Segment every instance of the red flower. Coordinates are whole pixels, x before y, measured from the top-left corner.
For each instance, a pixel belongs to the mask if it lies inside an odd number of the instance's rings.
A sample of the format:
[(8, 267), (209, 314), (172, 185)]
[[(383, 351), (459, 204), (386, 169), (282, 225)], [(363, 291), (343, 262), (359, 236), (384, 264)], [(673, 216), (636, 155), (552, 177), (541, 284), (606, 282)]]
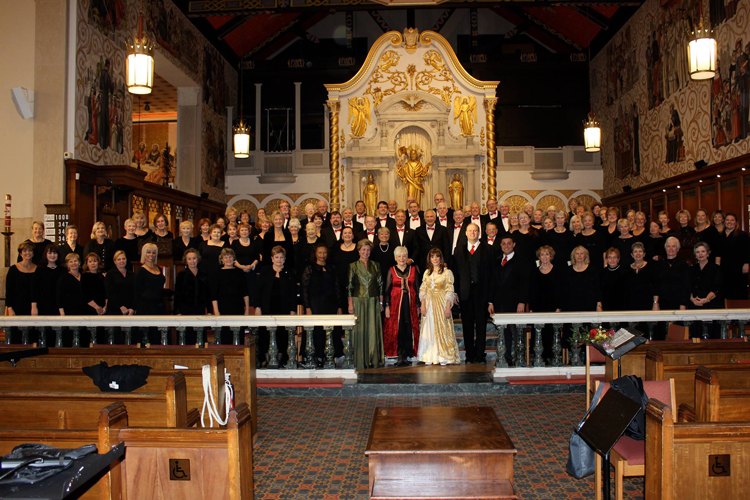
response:
[(597, 330), (593, 329), (590, 332), (590, 338), (593, 339), (597, 336), (598, 332)]

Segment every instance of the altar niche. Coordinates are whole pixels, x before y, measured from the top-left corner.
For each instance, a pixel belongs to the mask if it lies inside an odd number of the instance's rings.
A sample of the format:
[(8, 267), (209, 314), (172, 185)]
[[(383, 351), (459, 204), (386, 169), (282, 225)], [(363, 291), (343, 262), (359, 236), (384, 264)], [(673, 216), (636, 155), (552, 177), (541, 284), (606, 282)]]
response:
[(447, 193), (457, 173), (462, 184), (464, 199), (479, 200), (484, 204), (488, 198), (497, 196), (494, 120), (496, 81), (480, 81), (470, 76), (458, 61), (454, 51), (445, 38), (432, 31), (419, 32), (410, 28), (401, 33), (392, 31), (383, 35), (373, 44), (363, 65), (353, 79), (343, 84), (327, 84), (330, 118), (330, 202), (333, 209), (351, 206), (374, 184), (381, 200), (395, 199), (405, 209), (407, 197), (416, 199), (422, 208), (432, 208), (435, 193)]

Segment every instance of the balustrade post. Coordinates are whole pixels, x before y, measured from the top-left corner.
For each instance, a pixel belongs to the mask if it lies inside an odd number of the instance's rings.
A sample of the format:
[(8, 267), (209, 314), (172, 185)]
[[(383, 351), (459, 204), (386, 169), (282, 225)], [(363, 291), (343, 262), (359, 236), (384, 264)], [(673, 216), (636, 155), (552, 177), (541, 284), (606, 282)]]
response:
[(553, 354), (552, 365), (554, 367), (562, 367), (562, 348), (561, 344), (562, 330), (562, 324), (554, 324), (553, 327), (554, 331), (553, 336), (553, 345), (552, 350)]
[(27, 346), (30, 342), (29, 333), (29, 328), (27, 327), (22, 327), (20, 328), (21, 332), (21, 343)]
[(203, 328), (198, 328), (196, 331), (196, 344), (197, 342), (199, 348), (203, 348), (205, 347), (204, 342), (204, 335), (205, 329)]
[(218, 327), (218, 328), (214, 333), (214, 345), (220, 345), (221, 343), (221, 339), (223, 332), (223, 327)]
[(269, 360), (267, 366), (270, 369), (276, 369), (279, 367), (278, 360), (278, 349), (276, 337), (276, 327), (271, 327), (269, 330)]
[(149, 345), (150, 343), (148, 332), (149, 328), (147, 327), (142, 327), (140, 328), (142, 335), (142, 339), (141, 346), (144, 347)]
[(728, 321), (724, 320), (720, 320), (720, 338), (723, 339), (727, 339), (728, 337)]
[(73, 336), (72, 347), (77, 348), (81, 346), (80, 343), (80, 327), (74, 327), (73, 330)]
[(168, 328), (166, 327), (159, 327), (161, 345), (165, 346), (169, 344), (168, 337)]
[(654, 336), (655, 326), (654, 322), (649, 322), (647, 323), (648, 337), (649, 341), (653, 341), (654, 340)]
[(286, 327), (287, 332), (288, 336), (288, 345), (287, 349), (288, 353), (288, 357), (287, 368), (294, 370), (298, 368), (298, 364), (296, 359), (297, 355), (297, 351), (295, 339), (296, 327)]
[(178, 345), (182, 345), (182, 346), (186, 345), (186, 328), (184, 327), (177, 327), (178, 339)]
[(243, 328), (233, 327), (232, 329), (233, 341), (233, 345), (238, 346), (236, 345), (240, 345), (240, 333), (242, 329)]
[(516, 332), (517, 336), (516, 341), (516, 350), (517, 348), (516, 362), (515, 367), (527, 367), (525, 345), (525, 341), (526, 333), (525, 331), (526, 325), (516, 325)]
[(746, 321), (744, 320), (739, 320), (738, 323), (738, 338), (744, 338), (745, 336), (745, 331)]
[(534, 358), (533, 367), (544, 367), (545, 365), (542, 355), (543, 351), (542, 338), (542, 330), (544, 326), (543, 324), (535, 324), (534, 327), (535, 331), (534, 354)]
[(53, 327), (53, 328), (55, 335), (55, 347), (62, 347), (62, 327)]
[(126, 327), (125, 330), (125, 344), (127, 345), (131, 345), (132, 343), (132, 328), (130, 327)]
[(107, 343), (110, 345), (114, 345), (114, 332), (115, 328), (113, 327), (107, 327)]
[(11, 334), (12, 327), (7, 327), (5, 330), (5, 344), (9, 345), (12, 343)]
[(498, 337), (496, 351), (497, 358), (496, 363), (496, 368), (507, 368), (508, 364), (505, 358), (506, 354), (505, 335), (505, 331), (506, 325), (503, 325), (498, 328)]
[(334, 349), (332, 341), (332, 333), (333, 327), (325, 326), (326, 341), (325, 356), (324, 369), (335, 369), (336, 367), (334, 359)]
[(255, 342), (256, 362), (256, 369), (259, 369), (261, 366), (260, 352), (259, 345), (259, 328), (251, 328), (251, 332), (253, 336)]
[(709, 339), (709, 326), (708, 322), (704, 321), (701, 321), (702, 335), (702, 339), (704, 340)]
[(90, 336), (90, 341), (91, 345), (96, 345), (97, 343), (97, 339), (98, 327), (94, 327), (90, 329), (89, 328)]
[(314, 327), (304, 327), (306, 338), (306, 343), (305, 362), (307, 369), (317, 369), (317, 362), (315, 350), (314, 345), (314, 341), (313, 337)]
[(352, 327), (348, 326), (344, 328), (344, 351), (345, 357), (342, 369), (354, 369), (353, 357), (353, 353), (352, 349), (351, 340)]
[(39, 332), (38, 348), (39, 347), (47, 347), (46, 336), (47, 327), (42, 327)]

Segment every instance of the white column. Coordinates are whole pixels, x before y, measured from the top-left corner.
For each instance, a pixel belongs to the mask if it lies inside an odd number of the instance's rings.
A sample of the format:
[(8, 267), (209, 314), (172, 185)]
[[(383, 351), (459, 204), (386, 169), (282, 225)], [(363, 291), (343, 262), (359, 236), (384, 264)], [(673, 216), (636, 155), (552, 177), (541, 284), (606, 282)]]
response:
[(175, 180), (177, 189), (198, 196), (201, 192), (201, 142), (202, 138), (200, 108), (200, 87), (178, 87), (177, 91), (178, 101), (177, 140), (175, 147), (176, 158), (178, 159), (178, 166)]
[(295, 150), (298, 151), (301, 149), (301, 82), (294, 82), (295, 88)]
[(256, 109), (255, 117), (255, 151), (261, 151), (261, 120), (262, 116), (261, 97), (261, 91), (262, 83), (255, 83), (256, 90), (255, 95), (255, 111)]
[(324, 149), (329, 151), (330, 145), (330, 130), (329, 111), (327, 103), (323, 103), (324, 113)]

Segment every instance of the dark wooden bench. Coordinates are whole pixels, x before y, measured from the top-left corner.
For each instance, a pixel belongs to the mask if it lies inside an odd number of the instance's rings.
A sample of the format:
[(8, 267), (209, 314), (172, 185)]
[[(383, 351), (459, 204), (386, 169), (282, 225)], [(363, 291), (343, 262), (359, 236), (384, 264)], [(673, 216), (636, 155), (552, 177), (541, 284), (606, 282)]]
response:
[(194, 425), (199, 421), (200, 415), (196, 407), (188, 413), (187, 406), (185, 376), (177, 371), (166, 378), (166, 386), (159, 392), (137, 392), (131, 393), (90, 391), (86, 392), (44, 391), (0, 391), (0, 428), (29, 429), (35, 428), (48, 429), (90, 429), (95, 427), (100, 411), (104, 407), (117, 402), (123, 402), (128, 406), (130, 414), (129, 419), (132, 424), (145, 427), (161, 427), (184, 428)]
[[(670, 408), (653, 397), (648, 403), (646, 411), (645, 500), (673, 500), (734, 499), (747, 498), (747, 486), (750, 482), (750, 422), (674, 422)], [(731, 464), (727, 471), (726, 458), (727, 454)], [(730, 472), (724, 476), (711, 474)]]
[(698, 367), (694, 375), (694, 402), (690, 404), (680, 404), (678, 421), (685, 422), (713, 422), (750, 421), (750, 365), (741, 364), (719, 369), (702, 366)]

